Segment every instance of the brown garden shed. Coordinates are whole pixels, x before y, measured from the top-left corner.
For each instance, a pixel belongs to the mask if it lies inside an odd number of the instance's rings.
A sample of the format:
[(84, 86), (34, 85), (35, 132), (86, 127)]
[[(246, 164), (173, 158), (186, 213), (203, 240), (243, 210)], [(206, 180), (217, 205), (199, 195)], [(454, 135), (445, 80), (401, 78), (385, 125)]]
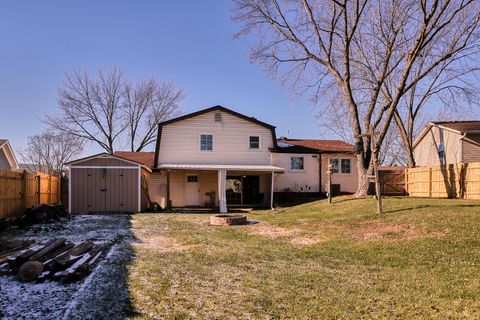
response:
[(127, 159), (114, 155), (103, 153), (69, 162), (69, 213), (76, 213), (107, 212), (138, 212), (148, 207), (148, 203), (145, 188), (141, 187), (147, 185), (149, 176), (151, 169), (144, 164)]

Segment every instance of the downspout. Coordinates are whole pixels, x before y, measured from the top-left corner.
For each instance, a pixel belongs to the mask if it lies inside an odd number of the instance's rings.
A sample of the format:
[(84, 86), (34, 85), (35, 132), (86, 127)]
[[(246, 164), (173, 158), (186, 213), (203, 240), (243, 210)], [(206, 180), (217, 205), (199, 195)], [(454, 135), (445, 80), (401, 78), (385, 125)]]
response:
[(459, 138), (458, 149), (460, 153), (460, 158), (461, 158), (459, 162), (462, 163), (463, 163), (463, 144), (462, 142), (464, 138), (465, 138), (467, 133), (465, 133), (467, 132), (463, 133), (461, 137)]
[(459, 138), (458, 149), (460, 153), (460, 171), (458, 172), (459, 178), (459, 188), (460, 186), (459, 198), (463, 199), (465, 196), (465, 184), (464, 173), (465, 167), (463, 163), (463, 140), (466, 136), (467, 132), (463, 133), (461, 137)]

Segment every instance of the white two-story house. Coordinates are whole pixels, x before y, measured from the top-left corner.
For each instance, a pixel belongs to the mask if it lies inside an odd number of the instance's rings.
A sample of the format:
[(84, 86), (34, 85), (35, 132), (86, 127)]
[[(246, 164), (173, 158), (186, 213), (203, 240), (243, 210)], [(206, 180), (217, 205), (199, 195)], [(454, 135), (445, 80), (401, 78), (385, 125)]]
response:
[[(157, 202), (162, 208), (179, 207), (216, 207), (223, 213), (235, 206), (254, 206), (273, 207), (275, 195), (285, 193), (309, 193), (318, 195), (327, 190), (327, 173), (328, 163), (332, 164), (333, 177), (332, 182), (340, 192), (351, 193), (355, 191), (357, 179), (356, 162), (353, 152), (353, 146), (342, 141), (332, 140), (277, 139), (274, 126), (244, 115), (221, 106), (215, 106), (160, 123), (155, 153), (139, 152), (118, 152), (113, 155), (101, 154), (72, 162), (70, 168), (75, 173), (71, 178), (77, 182), (81, 180), (89, 181), (93, 188), (97, 188), (93, 178), (89, 179), (81, 173), (81, 168), (90, 170), (90, 178), (96, 169), (109, 170), (108, 159), (115, 163), (114, 167), (119, 171), (111, 176), (120, 175), (116, 182), (102, 189), (101, 197), (107, 197), (105, 201), (92, 198), (90, 206), (74, 205), (71, 211), (83, 211), (76, 208), (92, 208), (93, 203), (114, 203), (122, 200), (107, 200), (119, 193), (123, 194), (127, 193), (128, 184), (123, 182), (127, 176), (132, 175), (131, 180), (138, 181), (136, 187), (130, 184), (131, 192), (138, 195), (131, 199), (131, 211), (142, 210), (148, 203)], [(77, 188), (77, 183), (71, 181), (74, 188), (71, 193), (75, 199), (71, 203), (82, 204), (81, 194), (75, 190), (82, 190), (82, 182)], [(103, 166), (97, 166), (99, 156)], [(124, 203), (116, 209), (126, 209)], [(104, 173), (105, 180), (109, 177), (109, 173)], [(137, 170), (138, 174), (132, 174), (133, 170)], [(91, 167), (84, 164), (91, 164), (96, 164)]]

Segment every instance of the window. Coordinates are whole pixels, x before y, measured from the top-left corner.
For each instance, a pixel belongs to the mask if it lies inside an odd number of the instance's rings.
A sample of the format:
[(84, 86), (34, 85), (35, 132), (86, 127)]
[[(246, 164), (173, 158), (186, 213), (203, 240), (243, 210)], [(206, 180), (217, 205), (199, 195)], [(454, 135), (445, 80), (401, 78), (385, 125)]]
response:
[(304, 168), (304, 158), (302, 157), (291, 157), (291, 170), (303, 170)]
[(260, 140), (259, 136), (250, 136), (249, 139), (249, 145), (250, 149), (259, 149)]
[(220, 112), (216, 112), (214, 115), (214, 121), (217, 122), (221, 122), (222, 120), (222, 116)]
[(201, 134), (200, 139), (200, 150), (203, 151), (212, 151), (213, 149), (213, 135), (209, 134)]
[(330, 164), (331, 166), (331, 170), (330, 168), (331, 173), (338, 173), (339, 171), (339, 159), (329, 159)]
[(187, 176), (187, 182), (198, 182), (198, 176)]
[(352, 173), (351, 172), (351, 160), (349, 159), (341, 159), (341, 173), (348, 174)]

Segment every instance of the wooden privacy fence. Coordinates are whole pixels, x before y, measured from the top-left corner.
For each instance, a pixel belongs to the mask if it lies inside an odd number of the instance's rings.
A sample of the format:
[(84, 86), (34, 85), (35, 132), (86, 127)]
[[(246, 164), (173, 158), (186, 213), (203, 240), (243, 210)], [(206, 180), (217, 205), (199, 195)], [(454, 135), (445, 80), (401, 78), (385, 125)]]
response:
[(469, 163), (449, 164), (444, 166), (424, 167), (406, 169), (406, 180), (407, 191), (410, 196), (442, 198), (453, 198), (480, 199), (480, 162)]
[(57, 176), (41, 173), (20, 172), (0, 170), (0, 218), (11, 217), (17, 215), (27, 208), (40, 204), (56, 204), (61, 202), (61, 179)]
[[(390, 196), (406, 196), (405, 174), (405, 170), (402, 169), (390, 170), (379, 170), (379, 175), (381, 195)], [(375, 185), (372, 181), (369, 186), (369, 191), (367, 192), (371, 195), (375, 195)]]

